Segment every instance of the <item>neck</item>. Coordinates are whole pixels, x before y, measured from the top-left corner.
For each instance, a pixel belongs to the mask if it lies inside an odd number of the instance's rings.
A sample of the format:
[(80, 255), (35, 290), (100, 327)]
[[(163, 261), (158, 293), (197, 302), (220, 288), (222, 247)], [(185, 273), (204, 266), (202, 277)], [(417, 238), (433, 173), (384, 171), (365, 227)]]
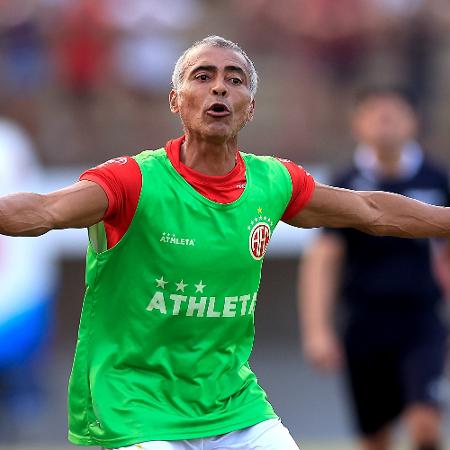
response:
[(399, 174), (401, 170), (401, 160), (403, 148), (402, 146), (397, 147), (387, 148), (374, 147), (375, 154), (381, 170), (384, 175), (388, 177), (395, 176)]
[(227, 174), (235, 167), (236, 161), (236, 155), (238, 150), (236, 138), (226, 141), (217, 141), (207, 140), (194, 136), (186, 134), (186, 138), (181, 147), (180, 157), (180, 161), (190, 168), (207, 175), (216, 176), (222, 176)]

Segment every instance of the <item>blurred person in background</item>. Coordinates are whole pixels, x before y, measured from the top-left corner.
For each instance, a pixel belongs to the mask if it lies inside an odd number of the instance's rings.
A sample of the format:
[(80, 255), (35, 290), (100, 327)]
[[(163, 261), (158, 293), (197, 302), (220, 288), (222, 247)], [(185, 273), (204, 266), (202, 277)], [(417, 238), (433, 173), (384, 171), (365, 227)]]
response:
[(182, 51), (185, 45), (185, 40), (183, 34), (193, 28), (202, 18), (202, 4), (197, 0), (167, 0), (163, 2), (156, 0), (130, 0), (126, 2), (119, 0), (110, 0), (107, 5), (106, 18), (117, 34), (118, 38), (113, 53), (113, 65), (118, 78), (125, 87), (141, 98), (160, 96), (161, 89), (167, 88), (167, 81), (170, 77), (173, 62)]
[(98, 95), (110, 75), (113, 46), (112, 32), (107, 20), (107, 3), (103, 0), (79, 0), (64, 2), (54, 12), (56, 19), (51, 31), (53, 56), (58, 77), (66, 91), (72, 96), (72, 100), (79, 102), (88, 102)]
[[(446, 350), (447, 329), (441, 314), (443, 292), (436, 281), (432, 258), (441, 271), (449, 268), (444, 243), (424, 240), (404, 240), (391, 237), (375, 237), (350, 229), (324, 229), (302, 258), (299, 281), (299, 310), (305, 356), (319, 369), (329, 371), (345, 366), (361, 439), (361, 447), (365, 450), (385, 450), (390, 448), (392, 426), (396, 418), (402, 417), (415, 450), (442, 450), (441, 417), (443, 375)], [(356, 190), (380, 190), (398, 193), (436, 205), (448, 205), (450, 201), (448, 173), (427, 158), (416, 140), (418, 129), (418, 118), (407, 95), (396, 88), (373, 88), (359, 94), (352, 119), (352, 129), (358, 144), (352, 166), (333, 181), (333, 185)], [(336, 299), (340, 296), (345, 300), (341, 334), (337, 332), (333, 316)]]
[(40, 27), (38, 2), (31, 0), (25, 0), (19, 3), (0, 2), (0, 60), (1, 64), (0, 77), (2, 84), (2, 90), (8, 90), (16, 96), (21, 96), (33, 94), (40, 88), (47, 74), (48, 68), (47, 57), (44, 40)]
[(34, 140), (37, 134), (36, 111), (37, 107), (36, 102), (41, 93), (48, 79), (49, 73), (49, 60), (40, 18), (39, 2), (35, 0), (25, 0), (21, 2), (0, 2), (0, 105), (2, 112), (6, 110), (6, 116), (17, 119)]

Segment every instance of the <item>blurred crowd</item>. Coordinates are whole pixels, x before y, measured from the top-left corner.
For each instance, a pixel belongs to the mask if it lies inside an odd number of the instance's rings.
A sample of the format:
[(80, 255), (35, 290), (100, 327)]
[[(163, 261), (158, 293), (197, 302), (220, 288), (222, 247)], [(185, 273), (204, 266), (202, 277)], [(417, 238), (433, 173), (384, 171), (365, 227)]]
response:
[[(338, 161), (337, 151), (348, 151), (350, 142), (344, 126), (353, 90), (364, 83), (400, 83), (408, 86), (425, 117), (430, 144), (439, 151), (448, 136), (443, 109), (450, 90), (446, 74), (450, 64), (450, 7), (445, 0), (285, 0), (278, 2), (255, 0), (221, 2), (214, 0), (45, 0), (25, 0), (14, 2), (3, 0), (0, 4), (0, 113), (18, 120), (35, 140), (41, 160), (47, 164), (94, 164), (117, 154), (131, 153), (161, 145), (168, 136), (180, 133), (178, 122), (168, 114), (167, 99), (171, 69), (179, 53), (193, 41), (208, 34), (220, 34), (240, 43), (254, 60), (262, 78), (256, 125), (245, 135), (256, 153), (271, 152), (306, 162)], [(262, 133), (268, 122), (273, 125), (269, 138)]]
[(27, 0), (19, 2), (0, 1), (0, 95), (5, 113), (19, 120), (35, 138), (45, 161), (50, 163), (97, 162), (124, 147), (132, 146), (134, 141), (121, 138), (128, 133), (144, 143), (156, 124), (150, 111), (145, 121), (141, 116), (146, 109), (154, 108), (167, 91), (172, 64), (184, 47), (183, 32), (193, 27), (201, 17), (201, 5), (195, 0), (171, 0), (164, 2), (141, 0)]

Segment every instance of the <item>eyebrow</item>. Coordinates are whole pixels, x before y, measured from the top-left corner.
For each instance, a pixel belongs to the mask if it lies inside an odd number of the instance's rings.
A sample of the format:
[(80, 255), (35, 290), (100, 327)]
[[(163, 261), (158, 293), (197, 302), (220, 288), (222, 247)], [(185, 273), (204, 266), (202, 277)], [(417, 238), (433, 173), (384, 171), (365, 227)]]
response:
[[(218, 70), (217, 66), (211, 65), (201, 65), (196, 67), (191, 70), (191, 74), (193, 74), (199, 71), (203, 70), (213, 72)], [(231, 66), (225, 66), (225, 71), (228, 72), (237, 72), (241, 74), (246, 77), (248, 77), (246, 73), (241, 67), (237, 66), (229, 65)]]

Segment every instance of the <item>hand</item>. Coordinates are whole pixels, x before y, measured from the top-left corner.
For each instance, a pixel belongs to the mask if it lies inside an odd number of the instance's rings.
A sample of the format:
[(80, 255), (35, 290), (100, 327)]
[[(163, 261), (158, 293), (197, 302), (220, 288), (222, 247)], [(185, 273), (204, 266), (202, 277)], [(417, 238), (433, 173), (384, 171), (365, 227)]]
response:
[(342, 366), (343, 356), (341, 345), (334, 331), (330, 328), (325, 328), (321, 329), (317, 329), (304, 333), (303, 340), (303, 349), (305, 357), (312, 363), (312, 365), (320, 370), (328, 372), (334, 371)]

